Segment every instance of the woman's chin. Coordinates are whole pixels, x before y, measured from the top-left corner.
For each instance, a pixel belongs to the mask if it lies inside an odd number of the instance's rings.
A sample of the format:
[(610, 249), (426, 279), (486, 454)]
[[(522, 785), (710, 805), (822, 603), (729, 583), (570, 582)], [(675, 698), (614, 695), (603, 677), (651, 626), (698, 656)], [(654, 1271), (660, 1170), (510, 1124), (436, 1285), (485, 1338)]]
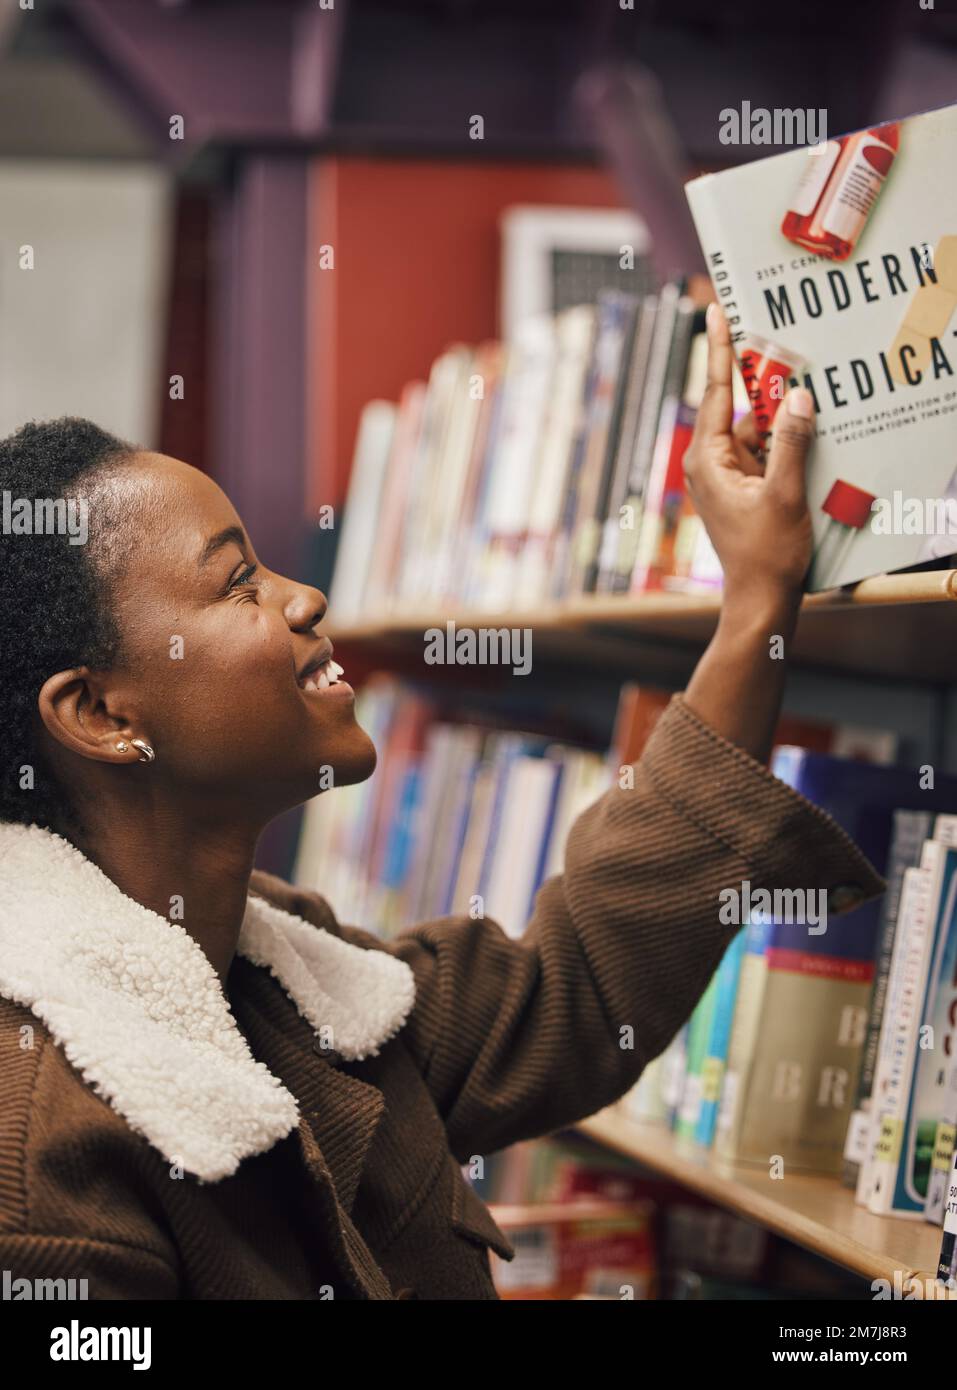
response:
[(377, 753), (374, 745), (366, 732), (356, 725), (353, 738), (348, 739), (348, 746), (340, 745), (319, 769), (317, 792), (330, 790), (335, 787), (355, 784), (368, 779), (375, 770), (377, 763)]

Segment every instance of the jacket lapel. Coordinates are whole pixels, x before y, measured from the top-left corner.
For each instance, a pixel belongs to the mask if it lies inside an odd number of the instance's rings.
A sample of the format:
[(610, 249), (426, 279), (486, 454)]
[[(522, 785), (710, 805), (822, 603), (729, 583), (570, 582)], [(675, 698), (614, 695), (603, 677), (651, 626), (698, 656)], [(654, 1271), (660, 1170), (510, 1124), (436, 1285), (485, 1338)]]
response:
[(290, 1005), (272, 978), (245, 959), (236, 959), (230, 973), (229, 983), (239, 1025), (258, 1056), (269, 1059), (269, 1067), (300, 1100), (300, 1115), (296, 1137), (300, 1161), (315, 1185), (315, 1197), (325, 1240), (336, 1249), (356, 1292), (365, 1298), (390, 1299), (394, 1296), (386, 1278), (350, 1216), (370, 1145), (386, 1106), (380, 1090), (338, 1069), (338, 1060), (331, 1063), (326, 1049), (315, 1050), (311, 1029)]
[[(0, 994), (29, 1008), (48, 1028), (82, 1078), (171, 1163), (210, 1183), (234, 1173), (244, 1158), (267, 1150), (299, 1124), (298, 1099), (250, 1052), (206, 955), (180, 924), (164, 919), (127, 897), (89, 860), (63, 838), (36, 826), (1, 824), (0, 855), (5, 865), (6, 891), (0, 905)], [(352, 945), (259, 898), (250, 898), (237, 952), (275, 977), (303, 1020), (349, 1061), (372, 1055), (403, 1026), (415, 1000), (411, 968), (390, 954)], [(339, 1136), (333, 1125), (327, 1135), (343, 1171), (352, 1170), (352, 1144), (364, 1153), (375, 1127), (371, 1112), (354, 1139)]]
[[(385, 1107), (381, 1090), (340, 1070), (313, 1048), (313, 1035), (309, 1026), (298, 1016), (270, 978), (245, 960), (237, 960), (229, 976), (238, 1022), (257, 1056), (268, 1059), (270, 1069), (300, 1101), (301, 1128), (307, 1126), (331, 1175), (339, 1201), (346, 1211), (351, 1211), (366, 1155)], [(322, 1180), (322, 1171), (313, 1171), (308, 1143), (304, 1155), (313, 1177)]]

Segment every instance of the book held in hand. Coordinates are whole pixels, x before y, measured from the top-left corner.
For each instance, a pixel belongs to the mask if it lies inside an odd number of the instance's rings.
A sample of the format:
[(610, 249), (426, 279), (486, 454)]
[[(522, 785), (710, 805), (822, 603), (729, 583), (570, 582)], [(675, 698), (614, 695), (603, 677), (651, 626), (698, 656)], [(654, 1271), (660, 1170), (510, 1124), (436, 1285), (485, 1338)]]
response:
[(950, 174), (957, 156), (957, 105), (894, 122), (693, 180), (686, 191), (715, 290), (727, 316), (738, 361), (761, 436), (767, 440), (776, 409), (790, 385), (804, 385), (814, 394), (818, 432), (810, 457), (808, 487), (815, 545), (807, 587), (817, 592), (957, 551), (957, 186)]

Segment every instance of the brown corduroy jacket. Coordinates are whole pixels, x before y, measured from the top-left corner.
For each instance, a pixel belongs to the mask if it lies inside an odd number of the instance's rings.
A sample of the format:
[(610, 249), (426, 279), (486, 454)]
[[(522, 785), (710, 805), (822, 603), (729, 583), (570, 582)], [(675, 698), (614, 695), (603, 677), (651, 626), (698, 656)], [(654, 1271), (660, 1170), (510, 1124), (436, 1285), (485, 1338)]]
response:
[(460, 1164), (588, 1116), (624, 1093), (686, 1020), (737, 928), (719, 923), (719, 891), (748, 879), (754, 887), (828, 889), (832, 911), (842, 911), (881, 891), (883, 883), (839, 826), (706, 726), (676, 696), (637, 765), (634, 788), (609, 790), (575, 822), (567, 842), (565, 872), (542, 885), (524, 939), (510, 940), (493, 921), (454, 916), (422, 924), (387, 945), (365, 931), (339, 924), (323, 898), (258, 875), (225, 996), (203, 952), (182, 928), (133, 903), (68, 843), (36, 827), (0, 826), (3, 875), (0, 940), (0, 1266), (14, 1280), (86, 1279), (90, 1298), (299, 1299), (494, 1299), (487, 1249), (509, 1257), (512, 1248), (461, 1174)]

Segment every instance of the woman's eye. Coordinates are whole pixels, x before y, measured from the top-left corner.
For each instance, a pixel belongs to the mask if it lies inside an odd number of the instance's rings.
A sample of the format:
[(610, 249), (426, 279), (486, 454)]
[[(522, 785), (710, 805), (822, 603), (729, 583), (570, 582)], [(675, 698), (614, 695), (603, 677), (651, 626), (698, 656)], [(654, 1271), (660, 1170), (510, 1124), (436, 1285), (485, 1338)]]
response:
[(230, 582), (230, 591), (248, 584), (258, 567), (255, 563), (248, 566)]

